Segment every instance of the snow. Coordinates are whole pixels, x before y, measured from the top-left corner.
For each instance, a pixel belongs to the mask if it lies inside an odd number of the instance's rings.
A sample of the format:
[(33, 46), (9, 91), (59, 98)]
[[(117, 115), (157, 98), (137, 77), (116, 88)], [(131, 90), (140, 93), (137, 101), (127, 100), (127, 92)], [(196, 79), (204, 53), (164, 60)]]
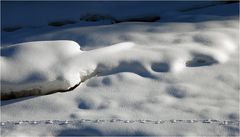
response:
[[(154, 72), (177, 72), (187, 69), (184, 67), (192, 67), (216, 64), (226, 62), (231, 54), (236, 48), (236, 40), (233, 41), (227, 34), (219, 33), (218, 28), (214, 28), (202, 30), (201, 31), (194, 29), (190, 32), (184, 32), (184, 36), (174, 37), (179, 34), (178, 29), (179, 28), (183, 29), (185, 24), (174, 24), (170, 26), (174, 28), (175, 32), (166, 32), (162, 33), (161, 26), (159, 31), (154, 31), (158, 34), (149, 38), (154, 39), (148, 43), (141, 42), (143, 41), (138, 39), (144, 37), (142, 33), (138, 34), (131, 34), (133, 38), (129, 37), (128, 41), (134, 41), (135, 43), (128, 42), (118, 44), (92, 50), (88, 51), (84, 51), (80, 50), (80, 46), (76, 43), (72, 41), (46, 41), (22, 43), (2, 48), (3, 56), (1, 58), (3, 67), (2, 68), (2, 75), (1, 79), (4, 83), (2, 85), (2, 96), (4, 99), (5, 93), (11, 95), (11, 92), (20, 92), (23, 90), (31, 91), (32, 89), (35, 92), (40, 90), (41, 94), (51, 93), (52, 91), (67, 90), (85, 80), (85, 78), (95, 74), (93, 73), (105, 74), (123, 72), (127, 71), (134, 72), (142, 76), (150, 77), (154, 78)], [(129, 27), (129, 24), (122, 24), (120, 27), (125, 28)], [(163, 36), (163, 40), (155, 38)], [(231, 33), (237, 34), (237, 31), (231, 31)], [(201, 25), (209, 24), (209, 22), (203, 23)], [(84, 32), (80, 30), (76, 30), (74, 31)], [(133, 25), (138, 26), (138, 24), (130, 24)], [(188, 24), (194, 26), (195, 28), (195, 24)], [(112, 30), (112, 27), (106, 27)], [(108, 60), (110, 56), (112, 60)], [(119, 27), (117, 24), (115, 27)], [(96, 27), (94, 30), (98, 30)]]
[[(80, 23), (54, 28), (50, 26), (44, 26), (40, 28), (25, 28), (12, 32), (3, 32), (0, 63), (1, 63), (1, 99), (18, 98), (9, 100), (1, 101), (1, 120), (2, 136), (56, 136), (87, 135), (129, 135), (216, 136), (239, 136), (239, 67), (239, 22), (238, 16), (229, 13), (220, 16), (218, 10), (229, 9), (235, 14), (236, 4), (229, 4), (201, 9), (184, 13), (170, 13), (178, 16), (175, 21), (171, 18), (166, 18), (161, 21), (151, 23), (141, 22), (127, 22), (109, 25), (104, 25), (87, 23), (87, 27)], [(16, 18), (16, 24), (34, 23)], [(113, 12), (112, 16), (120, 18), (119, 12)], [(147, 7), (145, 11), (141, 11), (141, 15), (147, 11), (152, 12)], [(210, 13), (206, 15), (192, 16), (203, 13)], [(130, 16), (135, 16), (137, 12), (130, 12), (134, 15), (126, 14)], [(114, 6), (105, 6), (113, 10)], [(130, 8), (121, 14), (122, 17)], [(204, 17), (197, 21), (196, 17)], [(50, 19), (53, 14), (45, 17)], [(179, 6), (175, 4), (178, 9), (185, 4)], [(43, 26), (47, 19), (43, 19)], [(229, 15), (234, 15), (233, 17), (225, 17)], [(10, 23), (5, 18), (6, 24)], [(84, 12), (89, 11), (83, 8)], [(66, 17), (72, 14), (67, 13)]]

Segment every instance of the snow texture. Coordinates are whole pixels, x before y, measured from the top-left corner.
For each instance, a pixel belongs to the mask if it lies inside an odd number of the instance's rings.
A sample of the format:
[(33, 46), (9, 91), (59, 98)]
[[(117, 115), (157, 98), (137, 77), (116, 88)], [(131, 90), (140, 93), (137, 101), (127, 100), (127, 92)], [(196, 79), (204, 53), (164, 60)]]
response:
[[(180, 7), (176, 4), (173, 12), (160, 13), (164, 8), (153, 14), (162, 17), (160, 21), (150, 22), (127, 22), (132, 19), (137, 20), (145, 11), (138, 10), (141, 15), (123, 9), (124, 13), (134, 14), (125, 18), (120, 12), (115, 12), (110, 16), (125, 21), (106, 26), (106, 22), (97, 21), (92, 24), (88, 21), (85, 25), (80, 22), (56, 27), (43, 25), (49, 21), (45, 19), (38, 23), (44, 26), (37, 28), (30, 28), (31, 21), (21, 20), (17, 17), (15, 23), (26, 26), (11, 32), (3, 31), (0, 62), (1, 66), (1, 99), (18, 98), (9, 100), (1, 101), (1, 136), (49, 136), (106, 135), (120, 135), (205, 136), (239, 136), (239, 130), (239, 44), (239, 20), (236, 11), (237, 4), (216, 5), (205, 8), (199, 7), (195, 10), (184, 7)], [(227, 9), (231, 9), (228, 13), (220, 14)], [(12, 24), (5, 19), (6, 26)], [(111, 12), (114, 6), (107, 6)], [(207, 2), (198, 4), (201, 5), (210, 4)], [(146, 8), (150, 15), (151, 8)], [(181, 14), (178, 9), (184, 9)], [(53, 16), (50, 11), (49, 19)], [(10, 18), (10, 11), (6, 16)], [(60, 22), (53, 24), (58, 26)], [(107, 10), (103, 11), (105, 16)]]

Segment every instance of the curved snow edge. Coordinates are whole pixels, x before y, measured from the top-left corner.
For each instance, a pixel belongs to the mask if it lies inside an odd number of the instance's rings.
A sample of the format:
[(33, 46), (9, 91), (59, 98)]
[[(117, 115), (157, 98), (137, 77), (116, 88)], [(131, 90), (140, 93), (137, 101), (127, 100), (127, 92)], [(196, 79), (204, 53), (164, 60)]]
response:
[[(29, 85), (32, 86), (27, 88), (29, 89), (24, 89), (17, 91), (16, 90), (7, 92), (1, 92), (1, 100), (6, 100), (15, 99), (23, 97), (34, 96), (46, 95), (59, 92), (66, 92), (71, 91), (78, 87), (81, 83), (97, 75), (96, 71), (88, 75), (82, 76), (81, 77), (81, 81), (76, 84), (72, 86), (69, 85), (71, 84), (64, 82), (66, 81), (61, 81), (55, 80), (57, 81), (43, 82), (40, 86), (40, 83), (38, 86), (34, 85)], [(4, 85), (0, 88), (7, 89), (11, 89), (11, 86), (13, 85)], [(56, 89), (56, 87), (60, 87), (59, 89)], [(51, 87), (53, 88), (48, 88)], [(50, 85), (52, 86), (49, 86)], [(61, 87), (60, 86), (61, 84)]]
[(67, 89), (59, 89), (53, 90), (43, 91), (42, 89), (38, 88), (31, 89), (27, 90), (28, 89), (24, 90), (21, 90), (16, 92), (16, 91), (9, 92), (5, 92), (1, 93), (1, 100), (7, 100), (19, 98), (24, 97), (33, 96), (37, 96), (50, 94), (58, 92), (65, 92), (70, 91), (76, 88), (80, 83), (76, 84), (75, 86), (71, 87), (70, 87)]

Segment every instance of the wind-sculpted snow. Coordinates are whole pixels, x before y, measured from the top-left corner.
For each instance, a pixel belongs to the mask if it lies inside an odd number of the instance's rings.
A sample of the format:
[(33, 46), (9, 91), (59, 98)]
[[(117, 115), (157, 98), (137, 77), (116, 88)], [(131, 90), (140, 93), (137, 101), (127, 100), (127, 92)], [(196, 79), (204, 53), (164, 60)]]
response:
[(131, 72), (147, 78), (158, 79), (158, 73), (175, 73), (183, 71), (187, 71), (188, 67), (193, 67), (208, 66), (221, 63), (225, 63), (228, 60), (229, 56), (236, 48), (234, 41), (226, 34), (212, 30), (204, 30), (200, 31), (192, 31), (181, 34), (182, 36), (176, 37), (180, 33), (167, 33), (165, 37), (169, 42), (158, 42), (152, 41), (152, 45), (129, 42), (125, 42), (101, 48), (88, 51), (82, 51), (77, 43), (73, 41), (42, 41), (22, 43), (5, 47), (1, 49), (2, 54), (1, 59), (2, 71), (2, 75), (1, 79), (2, 85), (1, 95), (2, 99), (8, 99), (34, 95), (40, 95), (69, 90), (78, 85), (82, 82), (91, 77), (98, 75), (105, 75), (114, 74), (122, 72)]

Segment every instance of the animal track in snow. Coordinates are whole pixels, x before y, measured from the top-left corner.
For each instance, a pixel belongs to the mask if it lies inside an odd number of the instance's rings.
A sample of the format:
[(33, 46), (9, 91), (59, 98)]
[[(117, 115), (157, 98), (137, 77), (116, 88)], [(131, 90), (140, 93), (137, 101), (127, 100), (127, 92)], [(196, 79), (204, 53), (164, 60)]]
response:
[(88, 123), (122, 123), (129, 124), (133, 123), (144, 124), (182, 124), (180, 123), (189, 124), (216, 124), (221, 126), (232, 125), (239, 125), (239, 121), (225, 120), (206, 119), (202, 120), (190, 119), (192, 120), (186, 119), (188, 120), (180, 120), (176, 119), (168, 120), (132, 120), (114, 119), (98, 119), (94, 120), (90, 119), (82, 119), (80, 120), (49, 120), (31, 121), (11, 121), (1, 122), (1, 127), (15, 126), (28, 125), (44, 125), (48, 124), (53, 125), (63, 125), (67, 124), (68, 125), (72, 125)]

